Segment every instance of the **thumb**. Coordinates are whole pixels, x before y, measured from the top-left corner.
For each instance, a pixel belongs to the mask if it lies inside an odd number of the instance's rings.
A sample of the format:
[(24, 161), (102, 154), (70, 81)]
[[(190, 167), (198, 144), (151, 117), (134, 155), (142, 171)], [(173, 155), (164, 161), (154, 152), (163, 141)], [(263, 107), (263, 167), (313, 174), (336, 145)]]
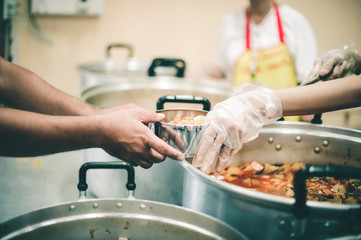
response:
[(143, 111), (140, 113), (138, 113), (138, 117), (141, 122), (143, 123), (154, 122), (158, 122), (162, 121), (165, 117), (165, 115), (163, 114), (150, 111)]

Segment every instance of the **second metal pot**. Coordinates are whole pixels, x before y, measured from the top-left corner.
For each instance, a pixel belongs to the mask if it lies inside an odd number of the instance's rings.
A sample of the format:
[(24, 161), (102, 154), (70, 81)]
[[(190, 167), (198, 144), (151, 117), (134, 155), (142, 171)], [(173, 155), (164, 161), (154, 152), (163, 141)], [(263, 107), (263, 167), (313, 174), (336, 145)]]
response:
[[(302, 198), (297, 205), (294, 199), (258, 192), (220, 181), (202, 172), (185, 161), (183, 164), (186, 170), (183, 200), (183, 205), (190, 208), (218, 218), (228, 223), (252, 239), (328, 239), (347, 235), (351, 235), (351, 239), (355, 239), (355, 235), (361, 237), (361, 205), (344, 205), (331, 203), (308, 201), (302, 207)], [(361, 132), (353, 130), (313, 124), (289, 122), (279, 122), (265, 127), (261, 132), (258, 138), (244, 145), (242, 149), (228, 162), (229, 166), (237, 166), (252, 161), (272, 164), (302, 162), (310, 164), (323, 165), (347, 166), (361, 169)], [(352, 175), (346, 176), (356, 178), (361, 176), (360, 171), (353, 170)]]

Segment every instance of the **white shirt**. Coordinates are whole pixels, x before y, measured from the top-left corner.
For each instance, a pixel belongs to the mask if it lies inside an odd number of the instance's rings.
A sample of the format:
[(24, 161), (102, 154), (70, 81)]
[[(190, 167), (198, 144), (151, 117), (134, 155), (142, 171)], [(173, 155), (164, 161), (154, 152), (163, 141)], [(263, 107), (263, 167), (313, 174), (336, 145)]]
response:
[[(302, 14), (286, 5), (279, 6), (279, 12), (282, 24), (284, 35), (284, 40), (292, 57), (297, 74), (297, 79), (300, 83), (309, 73), (317, 56), (317, 49), (316, 40), (310, 24)], [(237, 11), (226, 16), (222, 23), (219, 42), (218, 57), (218, 64), (226, 75), (228, 80), (231, 81), (230, 76), (234, 66), (239, 57), (246, 51), (246, 36), (245, 32), (246, 18), (244, 8)], [(251, 21), (250, 26), (250, 45), (252, 50), (259, 50), (274, 47), (280, 43), (276, 14), (275, 9), (273, 7), (259, 25)]]

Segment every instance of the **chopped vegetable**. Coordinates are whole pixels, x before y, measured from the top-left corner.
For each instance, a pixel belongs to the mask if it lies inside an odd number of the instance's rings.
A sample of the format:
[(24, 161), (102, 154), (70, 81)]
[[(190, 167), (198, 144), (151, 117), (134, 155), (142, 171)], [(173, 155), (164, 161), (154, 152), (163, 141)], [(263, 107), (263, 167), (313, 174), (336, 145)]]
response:
[[(298, 162), (291, 164), (286, 163), (281, 165), (261, 164), (255, 161), (252, 161), (248, 163), (238, 166), (232, 166), (227, 168), (219, 175), (217, 175), (217, 179), (234, 184), (238, 186), (247, 188), (258, 191), (286, 197), (294, 197), (294, 192), (293, 181), (295, 172), (301, 169), (305, 164), (301, 162)], [(357, 179), (336, 179), (332, 177), (311, 177), (306, 180), (307, 196), (307, 200), (320, 201), (326, 201), (335, 203), (356, 204), (361, 204), (361, 180)]]
[(171, 124), (178, 125), (202, 125), (204, 123), (205, 117), (206, 116), (200, 115), (199, 115), (195, 117), (188, 117), (190, 116), (182, 117), (181, 119), (179, 112), (172, 121), (168, 122)]

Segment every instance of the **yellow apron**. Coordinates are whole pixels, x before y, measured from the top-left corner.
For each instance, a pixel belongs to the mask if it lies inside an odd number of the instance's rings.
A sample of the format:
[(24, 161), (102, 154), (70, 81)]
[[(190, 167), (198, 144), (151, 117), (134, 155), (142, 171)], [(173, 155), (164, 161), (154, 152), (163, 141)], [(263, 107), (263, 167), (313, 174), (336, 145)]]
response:
[[(293, 62), (286, 45), (285, 46), (282, 25), (277, 4), (275, 4), (274, 7), (276, 12), (280, 41), (281, 42), (277, 46), (252, 52), (250, 44), (250, 15), (249, 11), (246, 11), (246, 52), (240, 56), (235, 65), (232, 78), (233, 78), (233, 85), (238, 86), (243, 83), (256, 83), (269, 88), (273, 89), (293, 87), (297, 86), (297, 80), (296, 73)], [(285, 117), (285, 120), (290, 121), (299, 121), (300, 117), (296, 116)]]

